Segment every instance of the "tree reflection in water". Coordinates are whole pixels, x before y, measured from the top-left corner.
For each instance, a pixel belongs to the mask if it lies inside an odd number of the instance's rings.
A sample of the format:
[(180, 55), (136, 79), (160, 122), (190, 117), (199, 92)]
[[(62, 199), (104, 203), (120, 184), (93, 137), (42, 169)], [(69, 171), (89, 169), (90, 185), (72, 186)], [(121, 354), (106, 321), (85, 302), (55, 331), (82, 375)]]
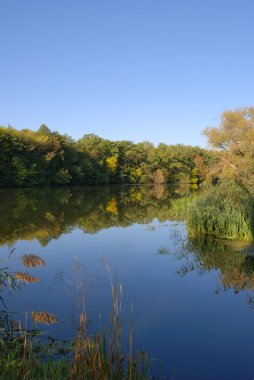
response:
[(1, 213), (0, 226), (0, 245), (13, 244), (18, 240), (28, 240), (37, 239), (42, 246), (46, 246), (51, 240), (59, 238), (62, 234), (66, 234), (76, 227), (87, 233), (94, 233), (113, 226), (128, 226), (134, 223), (149, 223), (156, 217), (160, 222), (169, 219), (171, 203), (173, 199), (181, 196), (175, 188), (158, 185), (153, 187), (141, 186), (111, 187), (95, 188), (97, 187), (48, 189), (26, 189), (0, 190), (1, 203), (0, 208)]
[[(191, 272), (195, 272), (199, 275), (203, 275), (213, 270), (217, 270), (219, 274), (219, 285), (215, 292), (217, 294), (231, 289), (236, 294), (242, 291), (247, 291), (247, 300), (250, 306), (254, 308), (254, 298), (253, 294), (254, 288), (254, 247), (251, 245), (247, 246), (240, 243), (236, 244), (227, 240), (216, 239), (212, 236), (198, 236), (200, 237), (189, 236), (182, 238), (180, 232), (171, 237), (177, 242), (177, 247), (173, 253), (176, 258), (182, 262), (177, 272), (180, 276), (185, 276)], [(161, 255), (170, 254), (172, 252), (163, 247), (158, 250), (157, 254)]]

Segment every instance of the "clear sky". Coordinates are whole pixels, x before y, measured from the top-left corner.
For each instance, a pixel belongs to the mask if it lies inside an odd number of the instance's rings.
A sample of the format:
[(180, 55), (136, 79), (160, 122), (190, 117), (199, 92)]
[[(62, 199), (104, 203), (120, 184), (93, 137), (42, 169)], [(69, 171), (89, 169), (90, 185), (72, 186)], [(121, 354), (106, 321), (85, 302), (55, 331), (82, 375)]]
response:
[(69, 134), (76, 139), (87, 133), (93, 133), (112, 140), (127, 139), (135, 142), (147, 140), (156, 143), (206, 145), (200, 131), (207, 126), (218, 125), (221, 113), (226, 109), (254, 105), (254, 0), (49, 0), (0, 0), (0, 125), (10, 124), (17, 129), (29, 128), (35, 130), (44, 122), (50, 129)]

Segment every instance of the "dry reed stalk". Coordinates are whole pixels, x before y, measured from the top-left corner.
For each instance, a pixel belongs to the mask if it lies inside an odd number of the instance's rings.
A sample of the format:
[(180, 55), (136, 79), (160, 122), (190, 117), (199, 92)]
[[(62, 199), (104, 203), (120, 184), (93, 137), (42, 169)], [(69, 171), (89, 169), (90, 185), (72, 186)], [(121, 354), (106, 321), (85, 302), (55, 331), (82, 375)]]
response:
[(83, 374), (84, 370), (84, 365), (87, 359), (86, 355), (86, 351), (89, 345), (87, 341), (86, 340), (86, 328), (87, 322), (86, 313), (82, 312), (80, 316), (77, 334), (76, 349), (74, 360), (73, 369), (71, 374), (71, 378), (74, 378), (79, 375)]
[(132, 380), (132, 365), (133, 357), (132, 359), (133, 345), (133, 304), (131, 304), (130, 317), (130, 354), (129, 371), (129, 379)]
[(10, 322), (11, 329), (15, 331), (19, 331), (18, 330), (20, 331), (20, 321), (12, 320)]
[(27, 343), (27, 313), (26, 311), (25, 318), (25, 322), (24, 337), (24, 348), (23, 353), (24, 359), (26, 355)]

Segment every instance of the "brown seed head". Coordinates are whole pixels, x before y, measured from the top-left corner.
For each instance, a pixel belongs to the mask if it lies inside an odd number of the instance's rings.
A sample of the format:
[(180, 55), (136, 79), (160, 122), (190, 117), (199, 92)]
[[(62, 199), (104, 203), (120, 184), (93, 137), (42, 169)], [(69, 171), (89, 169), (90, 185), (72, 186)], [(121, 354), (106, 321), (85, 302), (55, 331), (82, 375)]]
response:
[(57, 318), (56, 318), (54, 314), (45, 312), (37, 312), (33, 311), (32, 314), (32, 318), (34, 322), (44, 324), (48, 324), (46, 325), (53, 324), (59, 322)]
[(24, 255), (22, 258), (23, 265), (27, 267), (27, 268), (39, 266), (45, 266), (45, 261), (38, 256), (37, 256), (33, 254), (28, 254), (30, 255)]
[(31, 276), (29, 274), (21, 272), (16, 272), (15, 274), (15, 278), (26, 283), (35, 283), (39, 281), (39, 279), (37, 277)]

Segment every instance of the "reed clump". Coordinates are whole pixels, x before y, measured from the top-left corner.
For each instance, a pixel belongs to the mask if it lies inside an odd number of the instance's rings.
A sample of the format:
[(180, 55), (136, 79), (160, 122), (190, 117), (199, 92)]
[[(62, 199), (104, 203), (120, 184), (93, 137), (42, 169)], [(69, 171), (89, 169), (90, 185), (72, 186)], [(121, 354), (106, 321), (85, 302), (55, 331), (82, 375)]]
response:
[(191, 203), (188, 209), (188, 228), (191, 235), (211, 234), (219, 238), (236, 239), (250, 242), (254, 240), (254, 199), (246, 189), (242, 186), (233, 181), (228, 181), (221, 184), (214, 186), (211, 185), (204, 188), (202, 191)]
[(189, 212), (190, 207), (196, 196), (196, 193), (189, 193), (184, 196), (180, 198), (174, 199), (172, 202), (171, 207), (169, 211), (170, 215), (170, 218), (174, 220), (187, 220)]
[[(151, 373), (151, 360), (149, 360), (147, 352), (142, 351), (133, 352), (133, 336), (132, 305), (131, 310), (129, 341), (129, 349), (123, 351), (121, 344), (122, 340), (121, 336), (123, 327), (122, 298), (123, 291), (121, 284), (119, 287), (116, 279), (111, 285), (113, 304), (113, 311), (110, 320), (110, 327), (107, 333), (105, 327), (96, 332), (88, 333), (88, 318), (84, 309), (80, 316), (75, 341), (62, 345), (52, 338), (48, 344), (44, 343), (39, 331), (34, 329), (22, 328), (20, 323), (15, 323), (13, 329), (8, 313), (5, 313), (4, 320), (5, 329), (0, 330), (0, 378), (4, 380), (11, 379), (43, 380), (47, 379), (56, 380), (142, 380), (159, 379), (159, 377), (153, 377)], [(33, 322), (48, 324), (57, 322), (56, 317), (52, 314), (44, 312), (31, 312)]]
[(87, 317), (85, 312), (81, 313), (79, 323), (74, 359), (69, 378), (72, 380), (79, 379), (89, 379), (93, 380), (102, 379), (108, 380), (112, 379), (121, 380), (145, 380), (152, 379), (151, 372), (151, 361), (149, 361), (147, 352), (133, 352), (133, 333), (132, 310), (131, 306), (130, 331), (129, 338), (129, 352), (122, 353), (121, 340), (121, 335), (123, 326), (122, 307), (122, 286), (117, 287), (117, 282), (111, 283), (113, 303), (113, 312), (110, 321), (110, 329), (108, 337), (105, 329), (92, 335), (87, 334)]

